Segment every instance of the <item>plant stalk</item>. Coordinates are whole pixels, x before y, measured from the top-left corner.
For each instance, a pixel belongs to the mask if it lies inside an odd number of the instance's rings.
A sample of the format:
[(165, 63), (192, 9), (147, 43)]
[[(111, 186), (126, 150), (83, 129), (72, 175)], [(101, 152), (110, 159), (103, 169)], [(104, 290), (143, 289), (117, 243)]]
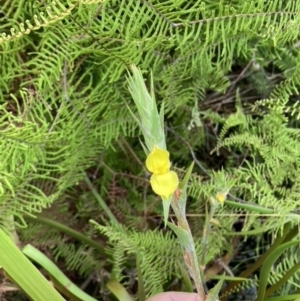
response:
[(204, 283), (200, 272), (199, 265), (193, 238), (188, 222), (184, 213), (181, 209), (179, 205), (179, 201), (177, 196), (175, 192), (173, 199), (171, 203), (172, 208), (178, 221), (178, 226), (185, 230), (188, 236), (188, 240), (189, 242), (187, 246), (183, 245), (182, 246), (184, 250), (184, 257), (185, 263), (192, 278), (195, 284), (198, 295), (200, 296), (200, 300), (205, 300), (206, 298), (205, 290), (203, 284)]

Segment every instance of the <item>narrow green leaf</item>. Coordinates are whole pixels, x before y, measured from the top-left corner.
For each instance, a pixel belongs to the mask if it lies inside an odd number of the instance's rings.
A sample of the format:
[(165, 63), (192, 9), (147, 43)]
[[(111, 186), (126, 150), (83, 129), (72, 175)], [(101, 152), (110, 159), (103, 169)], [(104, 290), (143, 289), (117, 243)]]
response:
[(170, 206), (171, 202), (171, 198), (167, 200), (163, 200), (162, 202), (163, 206), (164, 220), (164, 224), (167, 225), (169, 213)]
[(181, 246), (188, 249), (190, 248), (190, 244), (189, 237), (188, 233), (183, 229), (169, 222), (168, 221), (168, 225), (175, 233), (176, 234)]
[(224, 278), (223, 278), (216, 284), (218, 285), (215, 285), (213, 289), (211, 289), (207, 295), (206, 300), (204, 301), (214, 301), (218, 300), (219, 293), (222, 287), (224, 280)]
[[(298, 225), (296, 225), (292, 226), (290, 223), (286, 223), (284, 227), (283, 232), (279, 235), (277, 237), (273, 243), (270, 247), (255, 263), (250, 266), (238, 276), (248, 278), (252, 273), (260, 268), (263, 264), (268, 256), (279, 246), (286, 242), (292, 241), (296, 235), (298, 235), (299, 230), (298, 229)], [(235, 282), (231, 282), (226, 288), (223, 293), (227, 293), (235, 289), (235, 287), (241, 282), (239, 281)]]
[(172, 207), (176, 206), (178, 208), (176, 209), (180, 211), (181, 216), (185, 216), (186, 209), (187, 195), (187, 185), (191, 175), (192, 170), (194, 166), (194, 162), (192, 162), (192, 163), (188, 169), (183, 179), (180, 183), (178, 187), (180, 191), (180, 194), (179, 199), (177, 202), (177, 204), (173, 203)]
[(164, 102), (162, 102), (161, 108), (159, 113), (160, 117), (161, 131), (164, 132)]
[(300, 263), (299, 263), (295, 265), (290, 269), (281, 277), (279, 281), (278, 281), (267, 289), (265, 293), (265, 297), (267, 297), (272, 294), (279, 289), (296, 273), (300, 270)]
[(119, 222), (118, 221), (106, 203), (102, 198), (89, 179), (86, 175), (87, 174), (83, 173), (84, 179), (87, 184), (91, 190), (100, 207), (106, 214), (112, 224), (116, 226), (119, 226)]
[(184, 291), (192, 293), (193, 291), (193, 285), (191, 281), (191, 279), (186, 269), (187, 268), (184, 268), (182, 264), (177, 260), (176, 262), (179, 268), (182, 278), (182, 279), (184, 286)]
[(37, 216), (32, 216), (27, 213), (22, 214), (24, 215), (25, 219), (33, 221), (43, 225), (49, 227), (53, 228), (60, 232), (64, 233), (71, 237), (84, 243), (92, 247), (96, 250), (101, 254), (106, 255), (104, 256), (109, 257), (112, 255), (105, 253), (105, 248), (102, 244), (91, 239), (87, 236), (78, 231), (75, 230), (65, 225), (54, 220), (49, 219), (39, 215)]
[(138, 284), (138, 291), (139, 301), (144, 301), (146, 300), (146, 296), (144, 284), (142, 272), (142, 270), (140, 265), (140, 261), (138, 256), (137, 254), (136, 261), (136, 268)]
[(0, 229), (0, 265), (8, 274), (18, 285), (32, 300), (37, 301), (62, 301), (64, 300), (61, 295), (57, 292), (37, 269), (33, 265), (29, 260), (17, 247), (10, 238), (4, 231)]
[(265, 292), (267, 284), (270, 271), (274, 263), (283, 252), (287, 249), (292, 246), (300, 243), (300, 241), (290, 241), (279, 246), (272, 252), (269, 254), (261, 268), (259, 280), (259, 284), (256, 301), (263, 301), (265, 296)]
[[(66, 295), (70, 297), (74, 297), (78, 300), (87, 301), (98, 301), (87, 294), (83, 291), (77, 286), (73, 283), (64, 274), (50, 259), (32, 245), (28, 244), (22, 250), (25, 255), (37, 263), (45, 269), (55, 281)], [(44, 299), (44, 301), (47, 300), (51, 301), (51, 299)]]
[(107, 288), (114, 294), (119, 301), (134, 301), (133, 299), (124, 287), (119, 282), (112, 280), (110, 280), (107, 284)]
[(188, 169), (185, 175), (183, 180), (181, 181), (179, 185), (179, 189), (183, 190), (183, 189), (187, 187), (188, 181), (190, 178), (192, 171), (192, 170), (194, 166), (194, 162), (192, 162), (192, 163)]
[(293, 295), (281, 296), (271, 297), (264, 300), (265, 301), (284, 301), (289, 300), (300, 301), (300, 294), (291, 294)]

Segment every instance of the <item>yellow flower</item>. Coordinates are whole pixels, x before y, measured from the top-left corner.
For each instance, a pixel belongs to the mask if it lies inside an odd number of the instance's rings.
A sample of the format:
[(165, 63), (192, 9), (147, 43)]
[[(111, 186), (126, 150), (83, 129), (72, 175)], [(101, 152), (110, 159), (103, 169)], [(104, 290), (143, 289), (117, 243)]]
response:
[(216, 197), (215, 197), (218, 202), (222, 205), (223, 205), (226, 198), (226, 195), (222, 193), (218, 192), (216, 195)]
[(169, 170), (170, 166), (169, 156), (169, 152), (165, 150), (159, 149), (158, 147), (154, 146), (153, 150), (151, 152), (147, 157), (146, 162), (146, 166), (149, 171), (154, 174), (160, 174), (165, 173)]
[(159, 174), (153, 174), (150, 179), (150, 183), (152, 188), (155, 193), (167, 199), (168, 198), (172, 195), (178, 186), (179, 182), (179, 180), (177, 174), (173, 171), (167, 171), (167, 172)]

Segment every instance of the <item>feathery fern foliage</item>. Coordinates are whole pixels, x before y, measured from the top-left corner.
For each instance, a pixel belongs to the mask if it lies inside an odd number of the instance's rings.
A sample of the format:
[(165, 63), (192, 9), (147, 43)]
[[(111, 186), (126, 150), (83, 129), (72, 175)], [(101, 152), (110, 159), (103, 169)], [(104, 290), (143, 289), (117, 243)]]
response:
[[(174, 166), (182, 168), (189, 165), (191, 158), (198, 160), (190, 187), (191, 199), (187, 213), (200, 214), (189, 218), (195, 237), (202, 238), (208, 200), (219, 192), (230, 191), (229, 200), (241, 199), (253, 205), (273, 209), (276, 216), (253, 216), (250, 210), (225, 206), (217, 212), (208, 240), (207, 261), (222, 253), (230, 244), (227, 235), (232, 235), (234, 224), (240, 215), (246, 215), (243, 230), (256, 235), (266, 230), (277, 230), (286, 222), (297, 218), (288, 214), (299, 208), (299, 131), (291, 122), (297, 124), (300, 115), (297, 97), (299, 85), (299, 34), (300, 2), (292, 0), (252, 1), (171, 0), (167, 1), (105, 0), (5, 1), (1, 2), (0, 21), (0, 97), (1, 139), (0, 224), (8, 229), (12, 215), (16, 225), (24, 227), (23, 212), (37, 213), (52, 204), (46, 215), (60, 202), (75, 203), (75, 208), (83, 214), (86, 222), (90, 218), (98, 220), (103, 216), (82, 182), (82, 171), (101, 163), (99, 180), (94, 182), (100, 193), (125, 225), (121, 232), (102, 225), (101, 231), (113, 238), (114, 271), (117, 279), (122, 280), (123, 248), (135, 256), (142, 256), (142, 269), (148, 294), (160, 291), (166, 280), (177, 275), (176, 260), (181, 260), (181, 254), (172, 239), (157, 232), (135, 232), (124, 227), (152, 230), (158, 225), (142, 224), (146, 213), (160, 215), (160, 205), (150, 192), (146, 194), (147, 182), (141, 166), (144, 159), (135, 142), (131, 143), (129, 150), (119, 137), (135, 137), (139, 134), (126, 106), (134, 110), (126, 85), (127, 66), (136, 63), (145, 73), (153, 71), (156, 98), (159, 103), (164, 102), (168, 140)], [(78, 265), (82, 260), (82, 247), (74, 248), (71, 241), (64, 251), (57, 245), (52, 255), (72, 254), (74, 261), (67, 263), (68, 267), (79, 269), (84, 276), (91, 270), (91, 265)], [(214, 109), (203, 109), (208, 98), (221, 95), (221, 99)], [(170, 259), (163, 262), (159, 268), (153, 261), (170, 252)], [(249, 111), (249, 93), (257, 101), (254, 113)], [(232, 80), (229, 74), (242, 67), (241, 77)], [(78, 227), (77, 220), (70, 214), (68, 225)], [(238, 104), (228, 114), (227, 105), (234, 103)], [(94, 254), (88, 250), (91, 262), (96, 265)], [(248, 92), (247, 81), (257, 83)], [(272, 78), (275, 73), (280, 74), (280, 80)], [(31, 232), (29, 227), (23, 233), (24, 237)], [(227, 159), (221, 162), (221, 158), (225, 153)], [(136, 163), (128, 164), (132, 157)], [(147, 244), (154, 244), (150, 250)], [(165, 243), (169, 248), (161, 248)]]

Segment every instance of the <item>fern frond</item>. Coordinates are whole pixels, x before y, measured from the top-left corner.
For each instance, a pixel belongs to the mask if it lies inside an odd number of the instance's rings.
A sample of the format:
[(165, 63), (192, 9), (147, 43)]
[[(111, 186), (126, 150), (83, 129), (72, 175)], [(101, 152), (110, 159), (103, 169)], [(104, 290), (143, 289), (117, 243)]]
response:
[[(275, 268), (270, 271), (269, 281), (269, 285), (273, 285), (283, 277), (287, 271), (288, 271), (297, 264), (299, 264), (299, 253), (298, 248), (296, 248), (292, 247), (287, 251), (285, 253), (275, 265), (274, 267)], [(280, 293), (283, 293), (282, 294), (294, 291), (300, 288), (299, 284), (300, 273), (296, 272), (288, 281), (284, 286), (280, 288)]]
[(78, 271), (79, 275), (84, 277), (88, 277), (92, 272), (96, 270), (100, 270), (103, 264), (98, 259), (98, 254), (91, 248), (87, 246), (82, 245), (78, 248), (73, 244), (58, 244), (51, 250), (56, 262), (59, 258), (65, 260), (67, 270), (74, 270)]
[(28, 34), (32, 31), (40, 29), (41, 27), (45, 27), (64, 18), (70, 14), (75, 5), (71, 5), (67, 8), (59, 1), (57, 0), (52, 2), (49, 6), (46, 6), (46, 12), (47, 16), (42, 12), (39, 13), (39, 15), (34, 15), (33, 18), (34, 25), (28, 20), (25, 21), (25, 23), (19, 23), (17, 28), (11, 28), (10, 34), (2, 33), (0, 36), (0, 44), (14, 40)]
[[(251, 278), (239, 283), (234, 289), (220, 296), (221, 298), (225, 298), (230, 296), (233, 295), (239, 295), (242, 293), (243, 293), (249, 297), (249, 300), (255, 299), (256, 298), (256, 288), (258, 285), (258, 279), (256, 278), (252, 279)], [(249, 292), (251, 291), (255, 290), (253, 291), (255, 292), (253, 295), (253, 292), (252, 293), (250, 296)]]
[[(168, 127), (178, 128), (192, 149), (212, 141), (213, 145), (202, 158), (218, 160), (214, 153), (208, 154), (212, 148), (227, 154), (228, 160), (219, 172), (207, 169), (205, 178), (193, 174), (189, 189), (191, 200), (188, 209), (200, 215), (190, 219), (195, 238), (201, 238), (206, 203), (221, 189), (231, 189), (232, 194), (252, 204), (272, 208), (277, 217), (260, 215), (263, 219), (255, 219), (249, 209), (244, 211), (246, 216), (243, 230), (253, 230), (258, 234), (266, 229), (277, 228), (285, 222), (289, 213), (299, 207), (299, 134), (296, 127), (290, 128), (287, 116), (299, 117), (298, 102), (291, 103), (299, 88), (299, 57), (297, 46), (299, 35), (300, 2), (292, 0), (256, 1), (230, 1), (225, 6), (223, 1), (154, 0), (150, 1), (120, 0), (111, 1), (95, 0), (46, 2), (24, 1), (21, 7), (18, 1), (3, 1), (0, 29), (4, 34), (0, 39), (0, 116), (2, 133), (0, 185), (0, 224), (6, 227), (12, 214), (19, 225), (24, 227), (23, 212), (37, 213), (60, 199), (67, 200), (82, 178), (82, 171), (107, 158), (106, 149), (114, 149), (120, 137), (137, 136), (139, 131), (125, 108), (125, 103), (132, 109), (132, 102), (125, 84), (128, 64), (136, 64), (143, 68), (146, 85), (152, 70), (158, 103), (164, 102)], [(159, 292), (170, 277), (180, 277), (174, 262), (182, 259), (181, 251), (170, 236), (149, 230), (140, 234), (125, 228), (121, 230), (103, 226), (101, 230), (111, 241), (111, 251), (114, 256), (114, 272), (121, 281), (126, 260), (139, 255), (148, 294)], [(213, 135), (218, 134), (219, 126), (224, 125), (216, 145), (214, 137), (208, 142), (206, 124), (202, 132), (186, 132), (192, 106), (196, 109), (211, 91), (225, 92), (229, 86), (234, 87), (228, 72), (246, 62), (254, 62), (251, 67), (257, 67), (268, 84), (267, 99), (260, 102), (268, 108), (255, 116), (247, 116), (240, 105), (227, 119), (228, 112), (200, 111), (200, 120), (213, 123)], [(207, 260), (213, 259), (229, 246), (226, 237), (240, 213), (226, 204), (216, 212), (215, 220), (219, 222), (219, 226), (213, 226), (208, 242), (211, 247), (206, 255)], [(100, 262), (86, 249), (59, 246), (54, 254), (71, 254), (75, 259), (67, 264), (85, 274), (78, 261), (86, 263), (89, 271)], [(146, 212), (154, 197), (145, 196), (145, 208), (134, 203), (140, 199), (142, 185), (133, 185), (129, 180), (122, 182), (131, 196), (126, 199), (129, 209)], [(87, 219), (97, 207), (86, 208), (83, 204), (91, 196), (82, 191), (78, 213)], [(275, 83), (266, 73), (275, 66), (282, 72), (283, 80), (274, 87)], [(114, 156), (114, 168), (129, 174), (127, 163)], [(130, 220), (125, 209), (120, 215), (128, 227), (141, 222), (139, 216)], [(105, 172), (98, 190), (106, 197), (108, 178)], [(170, 139), (170, 148), (182, 155), (181, 144)], [(201, 255), (201, 242), (197, 243), (197, 250)], [(158, 204), (152, 211), (159, 212)], [(181, 118), (176, 125), (176, 115)], [(97, 212), (96, 219), (103, 217)], [(179, 170), (181, 177), (185, 171)]]
[[(95, 225), (97, 229), (109, 239), (110, 247), (113, 260), (113, 274), (119, 282), (123, 280), (123, 274), (124, 264), (130, 259), (138, 257), (139, 259), (144, 281), (146, 292), (148, 296), (163, 291), (163, 286), (167, 281), (174, 277), (181, 277), (180, 270), (175, 261), (182, 262), (182, 251), (179, 244), (172, 237), (172, 233), (168, 232), (164, 235), (158, 231), (148, 231), (140, 233), (133, 230), (129, 230), (124, 227), (120, 228), (116, 228), (109, 226)], [(220, 254), (220, 248), (222, 248), (221, 241), (219, 245), (215, 244), (215, 247), (206, 254), (206, 262), (212, 260), (216, 254)], [(200, 257), (202, 246), (201, 239), (196, 242), (197, 253)], [(216, 237), (218, 233), (210, 235), (209, 241), (217, 241)]]
[[(178, 275), (179, 274), (178, 269), (174, 263), (174, 259), (178, 259), (182, 256), (180, 248), (176, 241), (171, 238), (170, 234), (163, 236), (160, 232), (154, 231), (148, 231), (144, 233), (138, 233), (124, 229), (115, 229), (111, 227), (106, 227), (98, 225), (97, 228), (102, 233), (106, 235), (112, 245), (111, 247), (114, 260), (113, 265), (113, 273), (118, 281), (123, 280), (122, 273), (124, 264), (131, 255), (139, 257), (141, 267), (143, 275), (143, 279), (145, 279), (145, 288), (148, 296), (163, 291), (163, 285), (170, 276), (174, 273)], [(149, 248), (152, 249), (150, 253), (148, 252)]]

